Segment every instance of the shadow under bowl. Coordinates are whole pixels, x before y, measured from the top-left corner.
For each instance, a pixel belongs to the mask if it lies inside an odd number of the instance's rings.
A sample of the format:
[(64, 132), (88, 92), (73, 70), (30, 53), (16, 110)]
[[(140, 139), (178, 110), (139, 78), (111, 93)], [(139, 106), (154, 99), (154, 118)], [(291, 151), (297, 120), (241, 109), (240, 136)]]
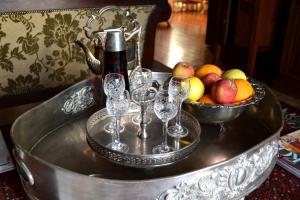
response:
[(248, 80), (254, 88), (254, 95), (250, 98), (241, 102), (237, 103), (223, 105), (219, 104), (211, 105), (200, 103), (199, 102), (185, 101), (183, 105), (183, 109), (189, 112), (197, 118), (200, 123), (213, 124), (218, 124), (228, 122), (233, 120), (237, 118), (246, 110), (252, 105), (257, 104), (264, 98), (265, 94), (265, 90), (262, 84), (256, 80), (249, 78)]

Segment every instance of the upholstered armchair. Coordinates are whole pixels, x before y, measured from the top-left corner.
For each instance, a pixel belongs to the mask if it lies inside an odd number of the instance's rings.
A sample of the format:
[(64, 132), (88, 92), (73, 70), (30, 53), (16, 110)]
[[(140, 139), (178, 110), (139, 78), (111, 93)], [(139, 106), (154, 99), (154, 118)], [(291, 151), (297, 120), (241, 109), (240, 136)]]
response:
[[(153, 62), (155, 31), (156, 25), (161, 21), (167, 20), (171, 11), (167, 1), (156, 0), (122, 1), (99, 1), (89, 0), (83, 1), (61, 0), (45, 2), (34, 0), (24, 2), (20, 0), (0, 1), (0, 103), (0, 110), (11, 106), (33, 102), (46, 99), (50, 97), (63, 89), (92, 75), (85, 61), (85, 56), (83, 52), (74, 42), (75, 38), (83, 41), (87, 46), (92, 47), (91, 41), (85, 36), (83, 28), (88, 18), (103, 7), (111, 4), (120, 6), (123, 9), (128, 9), (135, 14), (138, 21), (142, 28), (142, 34), (140, 44), (142, 65), (147, 66), (152, 66)], [(95, 29), (106, 27), (111, 27), (118, 26), (126, 20), (120, 11), (111, 11), (101, 18), (93, 25)]]

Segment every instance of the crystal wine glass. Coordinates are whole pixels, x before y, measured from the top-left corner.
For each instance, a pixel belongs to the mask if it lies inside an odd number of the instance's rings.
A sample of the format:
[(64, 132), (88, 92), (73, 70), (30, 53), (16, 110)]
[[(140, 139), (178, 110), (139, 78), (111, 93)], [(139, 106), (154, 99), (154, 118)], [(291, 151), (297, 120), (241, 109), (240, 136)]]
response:
[(177, 138), (181, 138), (187, 136), (188, 134), (188, 129), (185, 127), (181, 125), (181, 109), (183, 101), (189, 96), (190, 92), (190, 84), (189, 79), (184, 77), (175, 76), (170, 79), (170, 80), (168, 88), (168, 91), (170, 95), (177, 99), (178, 111), (177, 115), (176, 116), (176, 124), (168, 128), (168, 134), (173, 137)]
[[(138, 88), (140, 88), (138, 92), (142, 95), (148, 91), (146, 90), (152, 86), (152, 71), (149, 69), (145, 68), (141, 68), (135, 72), (132, 76), (130, 80), (130, 89), (131, 93)], [(139, 114), (133, 116), (132, 121), (137, 124), (140, 124), (142, 119), (141, 114), (139, 116)], [(151, 118), (145, 114), (144, 117), (144, 123), (149, 123), (151, 122)], [(140, 105), (139, 103), (138, 105)]]
[(123, 75), (116, 73), (110, 73), (106, 75), (104, 79), (104, 93), (108, 96), (117, 96), (125, 90), (125, 80)]
[[(123, 76), (123, 75), (116, 73), (110, 73), (105, 76), (103, 85), (104, 89), (104, 93), (108, 96), (106, 97), (112, 97), (117, 96), (125, 91), (125, 80)], [(104, 126), (104, 130), (109, 133), (114, 133), (115, 129), (116, 119), (113, 117), (111, 122), (107, 124)], [(124, 130), (124, 126), (120, 125), (120, 132), (123, 132)]]
[(169, 94), (167, 90), (162, 90), (157, 93), (157, 94), (155, 98), (154, 105), (154, 111), (157, 116), (163, 123), (163, 139), (162, 144), (155, 146), (152, 150), (152, 152), (156, 154), (169, 152), (173, 150), (173, 148), (167, 145), (167, 133), (168, 121), (176, 116), (178, 109), (176, 99), (175, 99)]
[(132, 101), (139, 105), (141, 108), (141, 115), (139, 115), (141, 119), (139, 125), (140, 123), (140, 130), (137, 135), (144, 139), (148, 138), (148, 133), (147, 135), (146, 127), (149, 122), (149, 121), (146, 120), (146, 111), (148, 106), (154, 101), (157, 90), (153, 87), (149, 87), (146, 85), (139, 87), (136, 89), (132, 91), (131, 96)]
[(130, 101), (130, 96), (128, 91), (126, 90), (125, 90), (117, 96), (108, 96), (106, 102), (106, 107), (109, 115), (115, 117), (116, 121), (114, 132), (112, 135), (112, 142), (106, 146), (114, 150), (127, 153), (129, 149), (128, 145), (120, 142), (120, 135), (119, 137), (120, 131), (120, 125), (121, 117), (127, 114), (129, 109)]

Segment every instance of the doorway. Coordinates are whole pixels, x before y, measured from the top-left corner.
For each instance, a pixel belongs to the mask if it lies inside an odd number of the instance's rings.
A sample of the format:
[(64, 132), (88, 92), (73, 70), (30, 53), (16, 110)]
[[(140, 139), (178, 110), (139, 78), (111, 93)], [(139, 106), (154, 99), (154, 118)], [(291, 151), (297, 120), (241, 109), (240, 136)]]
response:
[(154, 59), (164, 65), (173, 68), (176, 63), (181, 61), (185, 61), (190, 63), (196, 67), (208, 63), (212, 63), (212, 55), (205, 42), (206, 40), (207, 20), (208, 6), (208, 0), (196, 0), (192, 1), (180, 0), (168, 0), (172, 8), (172, 13), (168, 23), (162, 23), (157, 27), (155, 43), (155, 48)]

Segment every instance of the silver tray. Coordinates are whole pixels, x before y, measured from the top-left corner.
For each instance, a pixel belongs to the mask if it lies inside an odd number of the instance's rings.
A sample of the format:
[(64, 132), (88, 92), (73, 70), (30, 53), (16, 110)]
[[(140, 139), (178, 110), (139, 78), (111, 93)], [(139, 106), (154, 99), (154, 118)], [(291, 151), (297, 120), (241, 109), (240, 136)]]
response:
[[(87, 122), (87, 141), (93, 150), (105, 158), (115, 163), (127, 166), (140, 168), (157, 167), (171, 164), (186, 158), (195, 148), (199, 142), (201, 130), (199, 122), (190, 114), (182, 110), (182, 124), (189, 129), (189, 135), (179, 140), (168, 136), (168, 145), (174, 147), (174, 151), (166, 153), (156, 154), (152, 154), (152, 148), (157, 145), (161, 144), (163, 139), (162, 130), (162, 123), (156, 116), (154, 112), (148, 112), (148, 114), (152, 119), (151, 123), (147, 125), (147, 131), (150, 137), (144, 140), (137, 136), (139, 129), (139, 125), (132, 122), (132, 117), (140, 113), (138, 107), (132, 103), (128, 115), (122, 118), (122, 123), (125, 129), (120, 135), (120, 140), (129, 146), (129, 152), (125, 153), (116, 151), (106, 147), (111, 141), (111, 134), (104, 131), (104, 125), (110, 122), (112, 119), (108, 114), (106, 108), (99, 110), (90, 117)], [(169, 125), (175, 124), (174, 120), (170, 120)]]
[[(14, 156), (16, 160), (24, 189), (31, 199), (56, 200), (64, 200), (68, 199), (77, 200), (92, 200), (96, 199), (107, 200), (120, 199), (124, 200), (139, 199), (145, 200), (162, 199), (182, 200), (193, 199), (213, 200), (220, 199), (226, 199), (239, 200), (259, 186), (268, 177), (276, 163), (278, 150), (277, 141), (283, 125), (283, 119), (282, 110), (278, 101), (269, 87), (265, 86), (266, 96), (257, 104), (251, 105), (236, 119), (225, 124), (226, 130), (224, 137), (219, 137), (217, 126), (210, 124), (201, 124), (201, 140), (192, 153), (186, 158), (173, 164), (160, 167), (142, 168), (135, 168), (116, 164), (98, 155), (88, 144), (86, 140), (86, 122), (91, 115), (106, 106), (99, 94), (102, 85), (101, 78), (93, 77), (68, 88), (56, 96), (23, 114), (15, 121), (11, 131), (11, 135), (15, 148)], [(157, 72), (153, 72), (153, 79), (163, 84), (171, 74)]]

